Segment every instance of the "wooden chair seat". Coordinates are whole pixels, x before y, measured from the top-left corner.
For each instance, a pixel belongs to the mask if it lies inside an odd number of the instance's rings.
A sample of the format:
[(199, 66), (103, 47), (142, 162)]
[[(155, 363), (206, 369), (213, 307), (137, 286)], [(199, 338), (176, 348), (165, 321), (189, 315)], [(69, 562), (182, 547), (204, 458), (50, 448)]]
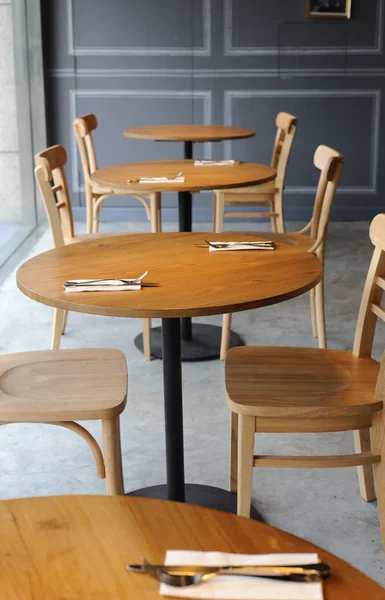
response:
[(230, 409), (237, 414), (279, 418), (288, 417), (339, 417), (371, 415), (374, 411), (382, 409), (382, 402), (374, 399), (373, 393), (378, 375), (379, 365), (376, 361), (368, 357), (360, 358), (347, 351), (308, 348), (272, 347), (238, 347), (230, 350), (226, 356), (225, 379)]
[(1, 422), (51, 422), (81, 420), (112, 419), (123, 411), (126, 403), (127, 385), (127, 367), (125, 358), (122, 352), (112, 349), (73, 349), (67, 350), (26, 352), (0, 356), (0, 408)]

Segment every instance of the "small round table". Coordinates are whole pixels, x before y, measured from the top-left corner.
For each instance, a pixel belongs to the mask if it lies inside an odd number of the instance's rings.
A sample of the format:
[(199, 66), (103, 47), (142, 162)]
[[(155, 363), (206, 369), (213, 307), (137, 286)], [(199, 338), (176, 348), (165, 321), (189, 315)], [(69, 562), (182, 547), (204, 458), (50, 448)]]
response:
[[(142, 139), (158, 141), (177, 142), (184, 142), (184, 159), (188, 160), (193, 158), (193, 143), (212, 142), (250, 138), (255, 136), (256, 132), (252, 129), (229, 126), (193, 124), (185, 125), (160, 125), (144, 126), (128, 129), (123, 132), (124, 136), (136, 139)], [(179, 231), (191, 232), (192, 228), (192, 203), (191, 192), (200, 190), (184, 189), (186, 190), (179, 190)]]
[[(265, 183), (275, 178), (277, 172), (272, 167), (255, 163), (242, 163), (234, 167), (194, 166), (194, 161), (154, 161), (115, 165), (99, 169), (92, 175), (92, 179), (95, 184), (104, 187), (109, 187), (138, 193), (143, 190), (143, 184), (137, 183), (128, 184), (127, 180), (138, 180), (142, 177), (156, 177), (161, 176), (172, 177), (182, 171), (184, 176), (184, 182), (172, 182), (145, 184), (146, 190), (159, 192), (172, 191), (186, 193), (207, 190), (231, 188)], [(181, 335), (182, 339), (182, 361), (193, 361), (218, 358), (220, 348), (221, 328), (213, 325), (201, 324), (192, 324), (190, 317), (184, 317), (182, 321)], [(151, 355), (156, 358), (162, 358), (162, 338), (160, 328), (153, 328), (151, 332)], [(230, 347), (239, 345), (243, 342), (236, 333), (231, 332)], [(141, 333), (135, 340), (136, 346), (143, 352), (143, 341)], [(182, 226), (183, 231), (190, 230)]]
[(0, 501), (0, 534), (1, 594), (3, 599), (12, 600), (98, 598), (105, 600), (159, 600), (159, 583), (147, 575), (127, 571), (126, 565), (140, 563), (143, 557), (155, 564), (163, 564), (167, 549), (178, 549), (252, 554), (265, 553), (318, 553), (321, 560), (330, 565), (332, 575), (324, 584), (324, 600), (383, 600), (385, 590), (365, 575), (337, 557), (304, 540), (264, 524), (220, 512), (189, 505), (136, 498), (89, 496), (45, 497)]
[[(180, 318), (231, 313), (275, 304), (300, 295), (314, 287), (322, 278), (322, 265), (316, 257), (297, 247), (278, 243), (275, 251), (247, 251), (213, 252), (194, 246), (202, 243), (205, 234), (191, 233), (153, 233), (149, 234), (133, 234), (95, 239), (48, 251), (27, 261), (17, 270), (17, 285), (23, 293), (36, 301), (53, 307), (76, 312), (122, 317), (147, 318), (162, 318), (163, 344), (163, 368), (166, 446), (167, 485), (144, 489), (134, 493), (182, 501), (204, 505), (236, 512), (236, 495), (210, 486), (187, 485), (185, 495)], [(66, 293), (62, 286), (67, 280), (136, 277), (148, 270), (147, 282), (158, 283), (160, 287), (146, 287), (134, 292), (106, 292)], [(211, 239), (230, 240), (233, 234), (210, 234)], [(247, 234), (241, 237), (246, 240), (258, 240), (258, 236)]]

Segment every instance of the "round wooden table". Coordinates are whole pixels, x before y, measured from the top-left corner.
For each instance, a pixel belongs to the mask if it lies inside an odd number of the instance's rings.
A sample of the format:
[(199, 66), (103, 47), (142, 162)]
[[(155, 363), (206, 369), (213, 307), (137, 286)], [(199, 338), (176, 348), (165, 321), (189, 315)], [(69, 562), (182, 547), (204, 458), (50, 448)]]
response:
[[(184, 159), (188, 160), (193, 158), (193, 143), (212, 142), (216, 142), (254, 137), (256, 132), (252, 129), (229, 126), (218, 125), (186, 124), (183, 125), (178, 124), (174, 125), (160, 125), (144, 126), (128, 129), (123, 132), (124, 136), (136, 139), (143, 139), (159, 141), (176, 142), (184, 142)], [(192, 201), (191, 192), (200, 190), (179, 190), (179, 231), (192, 231)]]
[[(135, 192), (143, 191), (143, 184), (137, 183), (128, 184), (127, 180), (138, 180), (142, 177), (156, 176), (164, 176), (171, 177), (182, 171), (185, 178), (185, 182), (144, 184), (147, 190), (160, 192), (171, 191), (180, 192), (184, 194), (196, 191), (231, 188), (265, 183), (275, 178), (277, 172), (272, 167), (255, 163), (242, 163), (233, 167), (194, 167), (194, 161), (154, 161), (115, 165), (100, 169), (92, 175), (92, 180), (96, 185)], [(182, 361), (189, 361), (201, 360), (218, 358), (220, 348), (221, 328), (213, 325), (197, 324), (192, 325), (191, 318), (185, 317), (182, 321)], [(156, 358), (162, 358), (161, 332), (159, 328), (152, 331), (152, 341), (151, 348), (152, 356)], [(241, 337), (231, 331), (230, 346), (236, 346), (242, 343)], [(135, 345), (142, 351), (144, 346), (141, 333), (135, 340)], [(191, 227), (191, 222), (189, 227), (182, 226), (182, 231), (190, 231)]]
[[(202, 243), (206, 233), (154, 233), (149, 234), (133, 234), (102, 238), (70, 245), (43, 253), (27, 261), (17, 270), (17, 283), (20, 290), (32, 299), (50, 306), (71, 311), (120, 317), (161, 318), (163, 337), (163, 368), (166, 445), (167, 485), (140, 491), (140, 495), (159, 495), (172, 500), (185, 501), (180, 318), (231, 313), (278, 303), (300, 295), (314, 287), (322, 278), (322, 265), (316, 257), (297, 247), (278, 243), (275, 251), (256, 251), (209, 252), (207, 248), (198, 248), (193, 244)], [(62, 287), (66, 280), (135, 277), (149, 271), (146, 281), (159, 284), (159, 287), (147, 287), (135, 292), (106, 292), (66, 293)], [(197, 486), (189, 484), (186, 494), (188, 502), (236, 512), (236, 495), (226, 491), (206, 486)], [(210, 239), (231, 240), (233, 233), (210, 234)], [(242, 238), (246, 240), (263, 239), (246, 233)]]
[(98, 598), (105, 600), (150, 600), (159, 598), (159, 583), (147, 575), (127, 571), (126, 565), (140, 563), (143, 557), (155, 564), (163, 564), (167, 549), (177, 549), (251, 554), (266, 553), (318, 553), (322, 561), (330, 565), (332, 575), (324, 584), (324, 600), (384, 600), (384, 590), (372, 580), (345, 562), (311, 543), (264, 524), (216, 511), (189, 505), (137, 498), (86, 496), (64, 496), (21, 499), (0, 502), (0, 530), (1, 596), (7, 600)]

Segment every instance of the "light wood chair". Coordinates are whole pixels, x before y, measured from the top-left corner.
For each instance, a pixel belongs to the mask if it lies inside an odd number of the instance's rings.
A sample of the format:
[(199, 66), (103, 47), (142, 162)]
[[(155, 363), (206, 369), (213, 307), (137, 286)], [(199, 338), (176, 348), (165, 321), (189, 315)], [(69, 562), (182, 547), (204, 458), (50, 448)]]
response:
[[(321, 144), (314, 153), (314, 166), (320, 170), (320, 175), (314, 205), (312, 217), (308, 224), (298, 232), (292, 233), (274, 234), (262, 232), (258, 232), (259, 236), (275, 240), (279, 242), (297, 245), (316, 255), (324, 265), (325, 250), (327, 231), (330, 218), (331, 209), (343, 168), (343, 156), (339, 152)], [(310, 300), (313, 335), (318, 338), (319, 348), (326, 348), (326, 338), (324, 296), (324, 284), (323, 279), (310, 294)], [(220, 357), (223, 361), (229, 348), (232, 315), (227, 313), (223, 318)]]
[(86, 213), (87, 233), (94, 233), (98, 231), (99, 217), (102, 206), (105, 200), (110, 197), (117, 196), (125, 196), (129, 195), (139, 200), (145, 208), (146, 214), (151, 223), (151, 232), (161, 232), (161, 193), (143, 191), (143, 194), (128, 194), (118, 189), (103, 189), (94, 185), (90, 177), (98, 168), (95, 149), (92, 132), (97, 128), (98, 123), (95, 115), (89, 114), (76, 118), (73, 123), (74, 130), (82, 165), (86, 196)]
[[(385, 320), (385, 309), (380, 306), (385, 285), (385, 213), (373, 219), (370, 229), (370, 238), (375, 247), (362, 296), (352, 353), (347, 351), (306, 348), (266, 347), (240, 347), (231, 349), (227, 354), (225, 368), (225, 382), (232, 419), (231, 454), (231, 489), (238, 492), (238, 515), (249, 516), (251, 497), (253, 467), (266, 467), (323, 468), (357, 466), (361, 496), (367, 501), (375, 499), (372, 465), (374, 465), (377, 495), (383, 540), (385, 543), (385, 462), (385, 434), (385, 413), (383, 407), (385, 396), (385, 354), (379, 371), (379, 364), (371, 356), (377, 319)], [(354, 431), (355, 454), (331, 456), (254, 456), (254, 437), (258, 433), (338, 432)], [(372, 451), (370, 440), (370, 427), (372, 427)]]
[[(265, 184), (253, 186), (223, 190), (215, 190), (213, 194), (213, 212), (214, 232), (222, 233), (224, 218), (265, 218), (270, 217), (273, 232), (284, 232), (283, 196), (286, 172), (291, 149), (297, 129), (297, 117), (281, 111), (276, 118), (277, 129), (271, 161), (271, 166), (277, 170), (277, 176), (275, 180)], [(269, 206), (269, 212), (226, 212), (225, 206)]]
[[(125, 409), (127, 389), (127, 367), (125, 357), (120, 351), (111, 349), (75, 349), (70, 350), (25, 352), (0, 356), (0, 425), (36, 422), (60, 426), (70, 430), (82, 437), (91, 450), (96, 464), (97, 476), (106, 479), (107, 495), (119, 495), (123, 493), (123, 482), (120, 431), (120, 414)], [(96, 440), (77, 420), (101, 420), (104, 456)]]
[[(54, 247), (59, 248), (65, 245), (108, 235), (122, 235), (118, 233), (92, 233), (76, 235), (74, 231), (74, 227), (71, 204), (66, 177), (64, 169), (67, 161), (67, 155), (63, 146), (55, 145), (35, 155), (35, 175), (47, 215), (53, 239)], [(61, 338), (64, 332), (67, 318), (67, 311), (55, 308), (51, 349), (59, 349)], [(143, 332), (144, 354), (146, 360), (151, 360), (150, 333), (151, 323), (149, 319), (142, 319)]]

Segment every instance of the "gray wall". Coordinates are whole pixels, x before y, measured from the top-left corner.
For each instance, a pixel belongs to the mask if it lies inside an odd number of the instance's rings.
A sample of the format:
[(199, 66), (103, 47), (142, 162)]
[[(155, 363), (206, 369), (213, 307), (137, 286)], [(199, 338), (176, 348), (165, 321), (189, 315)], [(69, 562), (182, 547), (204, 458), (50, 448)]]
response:
[[(385, 179), (382, 166), (385, 156), (384, 137), (381, 121), (385, 83), (384, 34), (384, 0), (353, 0), (352, 21), (323, 21), (304, 20), (306, 0), (139, 0), (43, 0), (49, 131), (50, 142), (66, 145), (70, 155), (68, 170), (76, 218), (85, 218), (80, 165), (73, 140), (71, 122), (76, 115), (95, 111), (100, 126), (95, 136), (100, 166), (117, 162), (180, 157), (183, 151), (182, 144), (130, 140), (121, 136), (124, 128), (153, 123), (223, 123), (255, 128), (258, 134), (254, 139), (194, 147), (196, 156), (228, 157), (265, 162), (269, 161), (275, 129), (274, 121), (277, 111), (284, 110), (299, 116), (299, 124), (287, 178), (286, 215), (290, 220), (310, 217), (317, 175), (311, 160), (318, 143), (331, 145), (345, 154), (346, 165), (333, 213), (333, 218), (345, 220), (368, 219), (384, 209)], [(102, 215), (109, 220), (145, 218), (143, 212), (132, 199), (116, 199), (107, 203)], [(210, 194), (200, 194), (194, 199), (194, 220), (211, 219)], [(164, 197), (164, 219), (176, 218), (176, 198), (171, 194)]]

